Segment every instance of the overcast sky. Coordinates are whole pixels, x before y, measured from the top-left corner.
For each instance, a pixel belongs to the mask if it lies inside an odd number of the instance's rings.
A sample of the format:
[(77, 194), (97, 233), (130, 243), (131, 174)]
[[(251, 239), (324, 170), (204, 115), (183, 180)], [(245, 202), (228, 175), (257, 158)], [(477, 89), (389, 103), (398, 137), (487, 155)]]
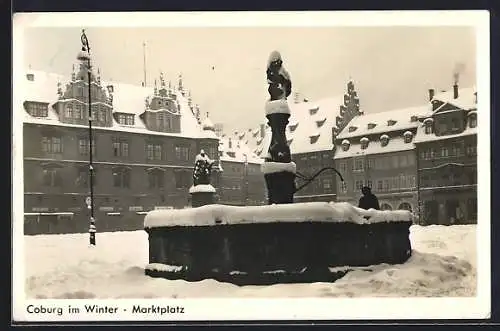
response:
[[(146, 60), (147, 84), (151, 86), (162, 70), (167, 80), (177, 81), (178, 74), (182, 73), (185, 87), (190, 89), (195, 103), (199, 103), (202, 113), (208, 112), (213, 122), (222, 122), (228, 130), (253, 127), (265, 122), (264, 105), (267, 95), (265, 68), (268, 55), (273, 50), (280, 51), (293, 83), (293, 91), (311, 100), (319, 98), (343, 94), (348, 80), (351, 76), (358, 91), (362, 110), (371, 113), (417, 105), (427, 102), (428, 88), (448, 89), (452, 86), (454, 67), (460, 67), (460, 86), (476, 85), (476, 56), (475, 33), (472, 28), (450, 27), (382, 27), (258, 28), (253, 27), (229, 28), (94, 28), (86, 29), (95, 65), (100, 67), (102, 79), (118, 81), (140, 85), (143, 79), (143, 42), (146, 42)], [(69, 76), (80, 46), (80, 28), (30, 28), (25, 31), (25, 66), (33, 69), (53, 72)]]

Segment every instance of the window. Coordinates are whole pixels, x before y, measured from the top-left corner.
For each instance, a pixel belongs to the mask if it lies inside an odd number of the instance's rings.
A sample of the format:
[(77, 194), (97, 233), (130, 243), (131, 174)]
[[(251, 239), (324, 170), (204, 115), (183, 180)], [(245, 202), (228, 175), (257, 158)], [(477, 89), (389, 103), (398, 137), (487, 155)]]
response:
[(440, 151), (441, 151), (440, 156), (444, 158), (449, 156), (449, 152), (448, 148), (443, 146)]
[(374, 187), (372, 185), (372, 180), (367, 180), (367, 182), (366, 186), (370, 187), (370, 188)]
[(468, 156), (476, 156), (477, 154), (477, 146), (473, 145), (468, 145), (466, 148), (466, 152)]
[(119, 114), (117, 119), (119, 124), (124, 125), (134, 125), (134, 115), (132, 114)]
[(309, 110), (310, 115), (313, 115), (317, 113), (319, 109), (319, 107), (314, 108), (310, 109)]
[(113, 156), (118, 157), (128, 157), (129, 155), (129, 144), (127, 140), (122, 138), (113, 138), (112, 146), (113, 150)]
[(362, 149), (366, 149), (368, 146), (369, 140), (367, 138), (363, 138), (360, 140), (361, 148)]
[(390, 184), (389, 179), (384, 179), (383, 181), (384, 187), (384, 191), (388, 191), (390, 186)]
[(399, 177), (393, 177), (391, 180), (391, 190), (398, 190), (399, 188)]
[(147, 159), (150, 160), (162, 160), (163, 148), (164, 147), (160, 144), (156, 143), (148, 143), (146, 146), (146, 151)]
[(341, 188), (340, 189), (342, 193), (347, 193), (347, 186), (346, 182), (341, 182), (340, 184)]
[(382, 191), (383, 189), (383, 180), (377, 180), (377, 191)]
[(165, 123), (164, 118), (164, 114), (162, 113), (157, 113), (157, 125), (159, 130), (163, 130), (164, 128)]
[(77, 103), (75, 106), (74, 113), (74, 118), (77, 119), (83, 119), (83, 110), (81, 105)]
[[(185, 146), (175, 146), (175, 153), (176, 157), (178, 160), (189, 161), (189, 157), (190, 151), (189, 147)], [(230, 154), (228, 153), (227, 153), (228, 155)]]
[(35, 102), (30, 102), (28, 103), (27, 104), (27, 108), (28, 112), (31, 116), (38, 117), (47, 117), (48, 115), (48, 104), (41, 103)]
[(381, 143), (382, 148), (383, 147), (387, 146), (389, 141), (389, 137), (387, 135), (383, 135), (380, 139)]
[(373, 169), (375, 166), (375, 159), (368, 159), (367, 162), (367, 168), (369, 169)]
[(347, 171), (347, 163), (345, 162), (341, 162), (339, 165), (340, 172), (343, 174), (345, 174)]
[(106, 110), (102, 109), (101, 108), (98, 112), (98, 118), (99, 116), (98, 120), (101, 122), (106, 122), (107, 118), (106, 117)]
[(459, 130), (459, 120), (456, 118), (452, 118), (451, 123), (452, 128), (450, 128), (454, 131)]
[(353, 166), (353, 170), (356, 171), (364, 171), (364, 160), (362, 158), (358, 158), (354, 160)]
[(43, 136), (41, 141), (42, 145), (42, 151), (46, 153), (53, 153), (57, 154), (62, 153), (63, 149), (62, 139), (59, 137), (51, 136), (53, 137)]
[(309, 139), (310, 137), (310, 142), (311, 144), (315, 144), (318, 140), (320, 136), (319, 133), (318, 135), (310, 136)]
[(361, 191), (361, 190), (364, 185), (364, 184), (363, 180), (356, 180), (355, 182), (354, 191)]
[(62, 179), (60, 173), (60, 169), (58, 168), (45, 168), (47, 169), (43, 169), (42, 173), (43, 179), (43, 185), (53, 187), (60, 187), (62, 183)]
[(469, 120), (469, 124), (470, 128), (476, 128), (477, 126), (477, 116), (475, 115), (471, 115)]
[(425, 123), (425, 134), (431, 134), (432, 132), (432, 122), (428, 121), (426, 122)]
[[(79, 154), (82, 155), (88, 155), (89, 153), (90, 148), (89, 139), (87, 138), (80, 138), (79, 141), (78, 146)], [(95, 156), (96, 146), (95, 140), (93, 138), (92, 143), (92, 155)]]
[(77, 173), (76, 186), (81, 187), (87, 187), (88, 185), (88, 179), (89, 175), (88, 172), (88, 168), (84, 167), (81, 167), (77, 168)]
[(148, 174), (149, 188), (163, 188), (164, 186), (164, 180), (165, 176), (164, 175), (164, 171), (163, 171), (159, 169), (154, 169), (148, 172)]
[(67, 118), (71, 118), (72, 119), (74, 117), (73, 106), (72, 104), (67, 104), (66, 107), (65, 117)]
[(330, 190), (331, 188), (332, 182), (330, 178), (324, 178), (323, 181), (323, 188), (326, 190)]
[(130, 172), (131, 172), (129, 168), (114, 168), (112, 172), (113, 180), (113, 186), (115, 187), (126, 188), (130, 188), (130, 179), (131, 175)]
[(404, 137), (404, 142), (406, 143), (410, 143), (412, 141), (413, 135), (412, 133), (408, 131), (409, 132), (405, 132)]

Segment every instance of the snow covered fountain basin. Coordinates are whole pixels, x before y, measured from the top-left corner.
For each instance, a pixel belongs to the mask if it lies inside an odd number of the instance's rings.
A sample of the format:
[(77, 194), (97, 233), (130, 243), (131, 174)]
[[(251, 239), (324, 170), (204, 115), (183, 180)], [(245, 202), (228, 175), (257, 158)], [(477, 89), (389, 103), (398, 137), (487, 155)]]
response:
[(343, 276), (351, 267), (368, 266), (383, 263), (402, 264), (411, 256), (410, 229), (412, 217), (410, 212), (404, 210), (390, 211), (364, 210), (347, 203), (308, 202), (302, 203), (241, 207), (213, 204), (190, 209), (174, 210), (153, 210), (145, 216), (144, 226), (149, 238), (149, 263), (146, 268), (146, 275), (171, 279), (183, 279), (189, 281), (212, 279), (243, 285), (251, 284), (258, 285), (282, 283), (333, 281)]

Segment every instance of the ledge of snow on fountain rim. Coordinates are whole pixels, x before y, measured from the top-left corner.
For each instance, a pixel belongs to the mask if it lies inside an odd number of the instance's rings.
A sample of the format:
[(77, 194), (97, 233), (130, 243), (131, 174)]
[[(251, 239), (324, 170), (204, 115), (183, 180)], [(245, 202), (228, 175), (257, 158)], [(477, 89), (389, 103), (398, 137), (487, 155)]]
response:
[(269, 205), (259, 206), (233, 206), (217, 204), (212, 204), (190, 209), (166, 210), (154, 210), (147, 213), (144, 220), (144, 228), (150, 228), (176, 226), (213, 226), (225, 224), (242, 224), (288, 222), (327, 222), (342, 223), (346, 222), (358, 224), (369, 224), (385, 222), (408, 222), (413, 220), (410, 212), (405, 210), (387, 211), (373, 210), (375, 209), (364, 210), (345, 202), (308, 202), (302, 203)]
[(216, 191), (216, 190), (212, 185), (208, 184), (198, 184), (200, 185), (192, 186), (191, 187), (190, 186), (189, 193), (215, 193)]
[(290, 109), (288, 103), (286, 99), (279, 99), (277, 100), (268, 100), (265, 105), (265, 111), (266, 115), (274, 114), (277, 113), (290, 114)]
[(286, 163), (272, 162), (264, 162), (261, 166), (261, 170), (264, 174), (268, 174), (286, 171), (286, 172), (290, 172), (294, 174), (296, 173), (296, 164), (293, 162)]

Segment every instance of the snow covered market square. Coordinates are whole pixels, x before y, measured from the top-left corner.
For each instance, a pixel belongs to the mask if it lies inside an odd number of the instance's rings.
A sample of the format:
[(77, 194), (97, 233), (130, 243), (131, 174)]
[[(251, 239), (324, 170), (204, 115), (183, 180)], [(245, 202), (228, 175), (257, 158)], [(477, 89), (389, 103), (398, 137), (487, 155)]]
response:
[[(46, 302), (68, 306), (138, 300), (146, 307), (163, 303), (176, 308), (179, 319), (231, 318), (332, 318), (325, 304), (299, 306), (296, 300), (443, 300), (410, 308), (413, 301), (394, 305), (394, 316), (385, 304), (358, 306), (384, 317), (422, 318), (423, 314), (454, 318), (482, 316), (489, 310), (490, 170), (489, 155), (489, 85), (482, 73), (488, 71), (482, 15), (463, 15), (469, 26), (443, 13), (443, 26), (418, 23), (401, 25), (397, 17), (373, 13), (373, 26), (291, 26), (280, 19), (268, 26), (242, 24), (236, 14), (206, 14), (206, 20), (223, 25), (194, 26), (190, 15), (158, 12), (133, 17), (145, 26), (130, 27), (125, 14), (27, 14), (14, 25), (14, 110), (14, 167), (13, 222), (14, 290), (20, 314), (30, 320), (71, 320), (71, 307), (59, 316), (32, 310)], [(214, 315), (196, 315), (183, 300), (226, 299), (292, 300), (295, 307), (256, 305), (245, 310), (235, 301)], [(136, 307), (116, 306), (126, 319), (155, 318)], [(317, 24), (344, 17), (312, 14)], [(290, 14), (295, 22), (311, 22), (305, 13)], [(158, 18), (173, 25), (152, 27), (149, 22)], [(358, 314), (352, 308), (346, 318), (363, 318)], [(107, 311), (101, 319), (120, 319)], [(347, 310), (338, 303), (331, 314)], [(105, 18), (117, 24), (100, 26)], [(353, 12), (349, 22), (363, 17)], [(181, 305), (190, 315), (180, 315)], [(254, 13), (263, 20), (271, 16)], [(440, 307), (449, 307), (449, 316)]]

